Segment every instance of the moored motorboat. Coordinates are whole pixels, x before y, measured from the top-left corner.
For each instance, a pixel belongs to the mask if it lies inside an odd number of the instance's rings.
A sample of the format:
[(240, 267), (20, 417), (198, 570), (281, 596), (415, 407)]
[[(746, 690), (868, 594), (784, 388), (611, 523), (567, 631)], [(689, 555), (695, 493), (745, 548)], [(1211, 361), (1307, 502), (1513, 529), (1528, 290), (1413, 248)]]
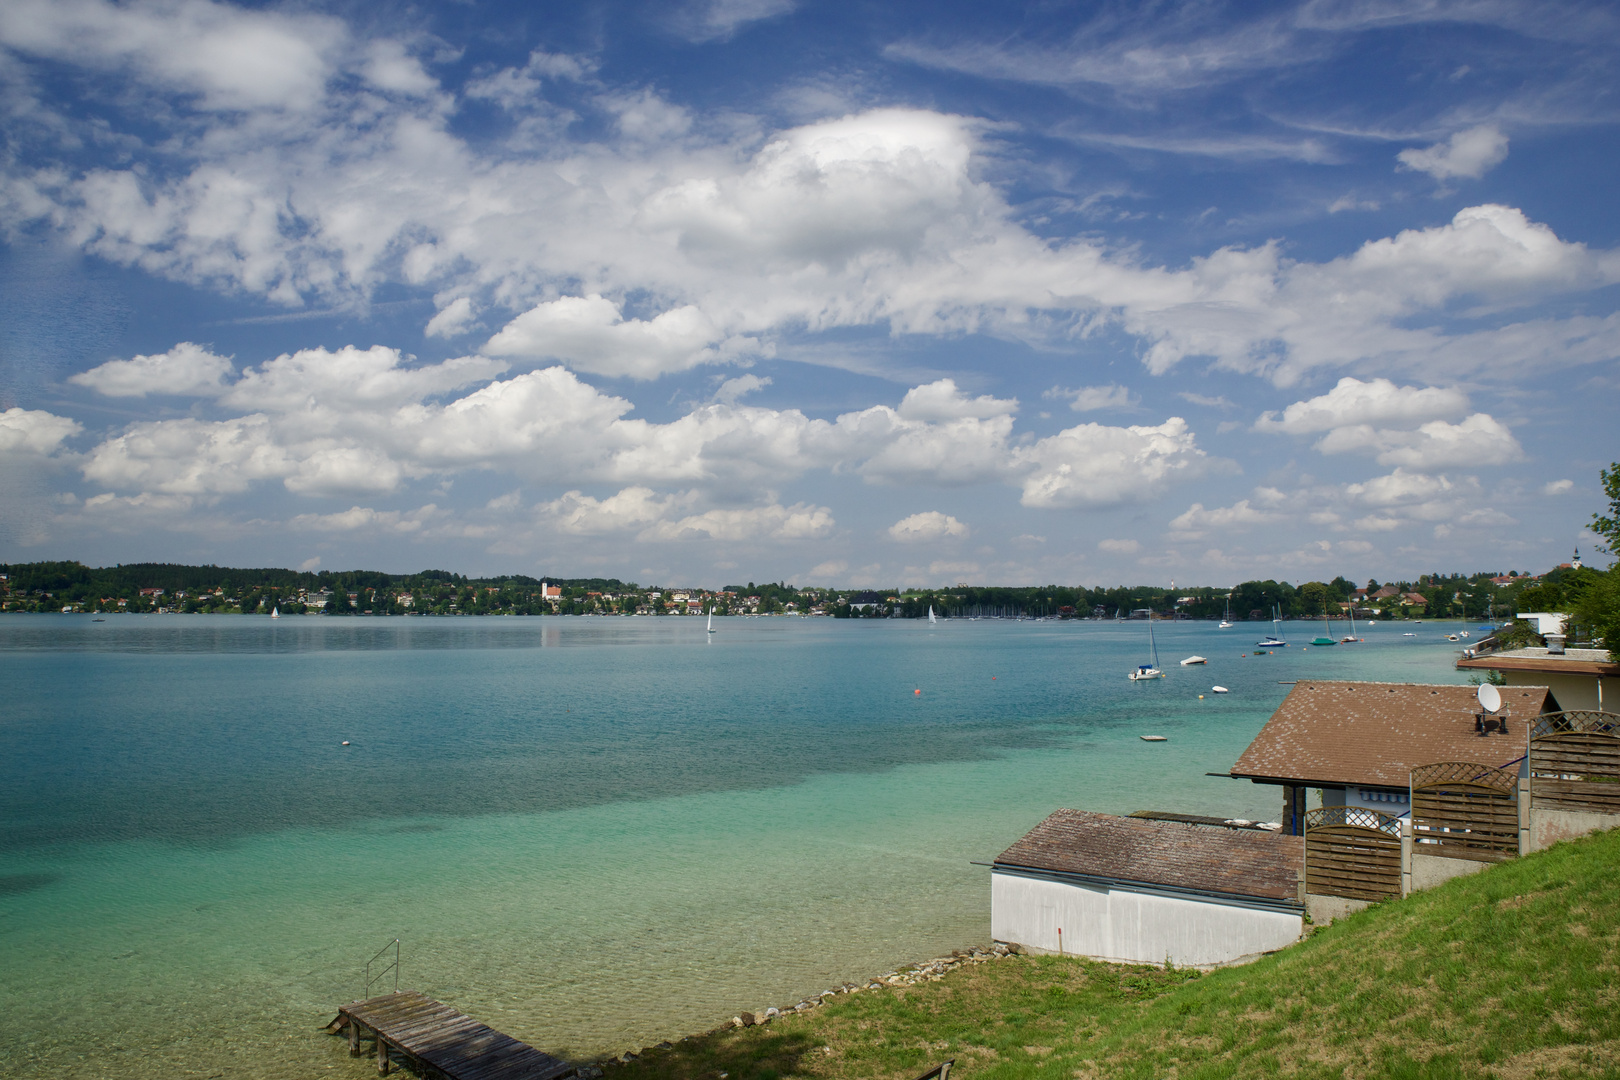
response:
[(1198, 655), (1194, 655), (1180, 661), (1180, 666), (1187, 666), (1208, 664), (1207, 658)]

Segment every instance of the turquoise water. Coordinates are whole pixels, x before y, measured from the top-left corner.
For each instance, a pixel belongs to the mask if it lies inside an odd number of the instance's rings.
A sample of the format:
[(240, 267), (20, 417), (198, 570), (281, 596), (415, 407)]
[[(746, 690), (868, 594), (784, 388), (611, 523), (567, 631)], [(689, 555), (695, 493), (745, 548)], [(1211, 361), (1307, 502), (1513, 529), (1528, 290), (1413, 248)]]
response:
[[(359, 1076), (368, 1067), (316, 1029), (362, 990), (361, 965), (387, 939), (402, 938), (403, 984), (423, 990), (542, 1048), (591, 1055), (646, 1045), (988, 938), (988, 860), (1058, 805), (1125, 813), (1147, 808), (1276, 819), (1276, 790), (1202, 775), (1226, 770), (1298, 677), (1463, 682), (1440, 628), (1370, 630), (1366, 644), (1253, 655), (1262, 627), (1183, 623), (1157, 629), (1168, 678), (1134, 685), (1124, 676), (1146, 653), (1144, 624), (721, 619), (711, 637), (698, 619), (270, 619), (230, 616), (0, 617), (0, 675), (8, 691), (0, 725), (0, 1054), (8, 1076)], [(1183, 669), (1174, 661), (1196, 652), (1210, 665)]]

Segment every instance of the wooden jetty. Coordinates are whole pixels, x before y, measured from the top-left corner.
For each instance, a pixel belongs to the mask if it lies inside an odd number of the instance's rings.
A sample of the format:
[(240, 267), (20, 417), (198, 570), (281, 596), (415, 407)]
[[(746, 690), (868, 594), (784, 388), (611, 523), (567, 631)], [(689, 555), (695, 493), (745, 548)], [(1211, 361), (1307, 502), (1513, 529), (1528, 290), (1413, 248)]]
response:
[(343, 1005), (327, 1030), (334, 1034), (346, 1031), (351, 1056), (361, 1056), (361, 1039), (375, 1040), (378, 1073), (388, 1074), (392, 1055), (401, 1055), (420, 1076), (440, 1080), (554, 1080), (574, 1074), (578, 1068), (496, 1030), (418, 992), (406, 990)]

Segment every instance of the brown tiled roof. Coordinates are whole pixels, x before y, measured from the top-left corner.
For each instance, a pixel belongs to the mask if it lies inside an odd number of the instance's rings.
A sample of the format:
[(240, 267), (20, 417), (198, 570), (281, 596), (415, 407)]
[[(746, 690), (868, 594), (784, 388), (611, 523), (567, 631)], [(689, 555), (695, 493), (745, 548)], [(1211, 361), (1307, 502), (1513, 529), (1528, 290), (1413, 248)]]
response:
[(1546, 687), (1499, 687), (1504, 705), (1498, 715), (1508, 719), (1509, 734), (1478, 735), (1474, 719), (1480, 711), (1474, 686), (1299, 681), (1231, 769), (1232, 776), (1321, 786), (1357, 785), (1407, 787), (1411, 768), (1446, 761), (1466, 761), (1502, 766), (1526, 753), (1526, 726), (1533, 717), (1555, 707)]
[(1297, 894), (1296, 872), (1303, 867), (1303, 838), (1268, 832), (1220, 828), (1060, 808), (995, 859), (995, 864), (1076, 874), (1100, 879), (1271, 900), (1293, 900)]

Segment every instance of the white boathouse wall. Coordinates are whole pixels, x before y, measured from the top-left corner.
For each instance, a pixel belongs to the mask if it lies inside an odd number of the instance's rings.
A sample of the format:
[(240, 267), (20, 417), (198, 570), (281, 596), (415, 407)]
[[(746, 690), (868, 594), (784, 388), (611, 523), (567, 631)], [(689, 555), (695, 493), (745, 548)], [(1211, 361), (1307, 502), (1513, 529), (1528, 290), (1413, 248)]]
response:
[(1061, 952), (1112, 962), (1163, 964), (1167, 959), (1176, 966), (1207, 967), (1233, 963), (1290, 945), (1303, 935), (1303, 914), (1283, 909), (1159, 893), (1125, 886), (1082, 883), (1023, 874), (992, 871), (992, 937), (1037, 953), (1055, 954), (1060, 951), (1058, 929), (1062, 929)]

